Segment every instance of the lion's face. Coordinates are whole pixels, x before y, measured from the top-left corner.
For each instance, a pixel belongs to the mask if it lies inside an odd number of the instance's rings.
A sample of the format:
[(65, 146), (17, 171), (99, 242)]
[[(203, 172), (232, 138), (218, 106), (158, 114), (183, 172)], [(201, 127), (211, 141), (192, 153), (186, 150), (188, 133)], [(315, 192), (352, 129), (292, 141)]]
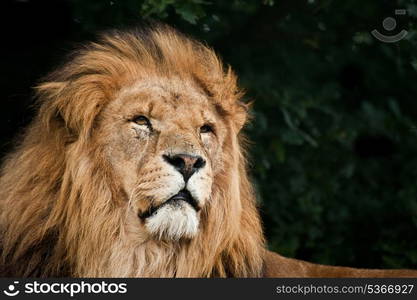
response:
[(114, 176), (129, 201), (129, 209), (137, 216), (138, 226), (143, 226), (143, 232), (154, 238), (176, 240), (182, 238), (192, 238), (197, 234), (199, 226), (199, 213), (210, 199), (213, 177), (221, 167), (221, 147), (224, 137), (225, 125), (219, 117), (214, 106), (205, 95), (189, 82), (173, 78), (170, 79), (143, 81), (121, 90), (117, 97), (104, 110), (99, 120), (99, 142), (103, 146), (105, 157), (109, 160)]

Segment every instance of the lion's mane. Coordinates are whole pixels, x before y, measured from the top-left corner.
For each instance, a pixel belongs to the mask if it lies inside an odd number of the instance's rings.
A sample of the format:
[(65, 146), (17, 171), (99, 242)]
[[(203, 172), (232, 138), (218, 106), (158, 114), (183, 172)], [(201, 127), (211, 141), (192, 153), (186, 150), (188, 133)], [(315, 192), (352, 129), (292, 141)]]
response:
[[(230, 68), (224, 69), (221, 62), (212, 50), (164, 26), (157, 26), (143, 31), (116, 31), (105, 34), (96, 43), (91, 43), (74, 53), (64, 65), (50, 75), (37, 87), (38, 113), (20, 138), (15, 150), (6, 157), (1, 171), (0, 186), (0, 240), (1, 244), (0, 271), (3, 276), (166, 276), (189, 277), (261, 276), (262, 271), (263, 236), (252, 187), (247, 177), (245, 154), (242, 148), (243, 136), (239, 132), (246, 118), (245, 108), (239, 101), (241, 94), (237, 88), (235, 76)], [(222, 172), (214, 178), (212, 200), (202, 212), (202, 225), (199, 233), (193, 240), (174, 243), (153, 241), (143, 245), (133, 245), (129, 239), (129, 232), (138, 229), (126, 227), (125, 199), (121, 190), (114, 184), (108, 163), (103, 159), (94, 140), (95, 122), (103, 108), (121, 88), (132, 83), (143, 75), (163, 77), (173, 75), (197, 83), (205, 92), (228, 123), (230, 128), (223, 150), (227, 158)]]

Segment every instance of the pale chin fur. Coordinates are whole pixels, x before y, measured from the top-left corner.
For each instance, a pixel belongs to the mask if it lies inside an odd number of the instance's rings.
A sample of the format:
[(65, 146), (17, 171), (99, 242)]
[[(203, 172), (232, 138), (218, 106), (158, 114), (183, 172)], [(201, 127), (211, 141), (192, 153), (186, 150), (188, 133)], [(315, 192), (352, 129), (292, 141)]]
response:
[(145, 223), (146, 228), (151, 234), (159, 239), (168, 240), (178, 240), (181, 238), (192, 238), (198, 233), (199, 218), (197, 213), (194, 208), (184, 201), (180, 200), (171, 204), (171, 203), (163, 206), (155, 212), (152, 216), (148, 217)]

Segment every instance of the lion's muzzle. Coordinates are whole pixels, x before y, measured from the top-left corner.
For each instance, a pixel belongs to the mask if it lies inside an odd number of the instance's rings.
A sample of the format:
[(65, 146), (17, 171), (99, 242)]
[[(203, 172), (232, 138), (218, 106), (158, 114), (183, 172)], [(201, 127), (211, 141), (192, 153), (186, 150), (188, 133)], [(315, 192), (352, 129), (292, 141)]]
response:
[[(138, 216), (141, 220), (149, 233), (155, 237), (166, 240), (177, 240), (181, 238), (192, 238), (197, 234), (200, 220), (199, 212), (210, 197), (211, 187), (211, 167), (204, 157), (195, 152), (185, 151), (172, 151), (172, 147), (169, 151), (163, 151), (152, 164), (161, 166), (158, 170), (163, 170), (161, 173), (153, 172), (153, 179), (145, 179), (143, 183), (139, 183), (139, 191), (145, 196), (150, 195), (152, 200), (139, 209)], [(175, 145), (178, 150), (178, 143)], [(151, 189), (152, 185), (156, 188)]]

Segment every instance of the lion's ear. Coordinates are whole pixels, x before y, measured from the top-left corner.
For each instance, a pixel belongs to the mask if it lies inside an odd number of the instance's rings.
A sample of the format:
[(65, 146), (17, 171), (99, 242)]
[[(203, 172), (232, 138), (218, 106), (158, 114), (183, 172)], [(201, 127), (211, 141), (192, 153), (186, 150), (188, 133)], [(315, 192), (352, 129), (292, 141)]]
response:
[(40, 107), (39, 116), (47, 130), (58, 124), (60, 127), (64, 126), (67, 131), (74, 135), (78, 136), (82, 135), (89, 136), (94, 121), (101, 108), (103, 100), (106, 96), (99, 81), (92, 78), (81, 78), (74, 81), (52, 81), (43, 83), (36, 87), (37, 92), (40, 103)]
[(238, 100), (236, 102), (216, 103), (215, 108), (219, 115), (226, 119), (230, 119), (237, 133), (238, 133), (249, 120), (249, 111), (252, 103), (244, 103)]
[(233, 114), (233, 120), (235, 124), (237, 131), (240, 131), (249, 120), (249, 112), (251, 105), (251, 103), (245, 103), (238, 101)]
[(56, 98), (60, 97), (60, 95), (68, 84), (65, 82), (45, 82), (35, 87), (35, 89), (38, 99), (40, 105), (39, 116), (43, 125), (49, 131), (57, 123), (65, 125), (65, 119), (61, 113), (54, 104)]

